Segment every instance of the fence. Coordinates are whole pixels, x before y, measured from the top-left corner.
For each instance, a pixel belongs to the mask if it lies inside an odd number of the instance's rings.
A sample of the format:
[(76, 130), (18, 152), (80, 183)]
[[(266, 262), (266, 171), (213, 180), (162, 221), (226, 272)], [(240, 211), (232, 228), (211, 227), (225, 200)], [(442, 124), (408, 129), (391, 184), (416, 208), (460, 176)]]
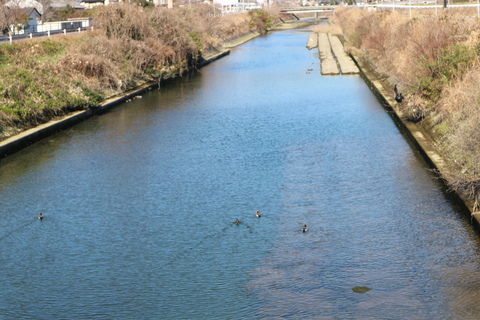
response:
[(37, 25), (33, 27), (34, 32), (23, 34), (10, 35), (0, 36), (0, 43), (5, 43), (7, 42), (11, 44), (15, 41), (37, 38), (45, 37), (49, 37), (59, 35), (65, 35), (75, 33), (85, 32), (89, 29), (93, 30), (93, 26), (91, 26), (91, 18), (86, 19), (78, 19), (65, 21), (49, 22), (43, 23)]

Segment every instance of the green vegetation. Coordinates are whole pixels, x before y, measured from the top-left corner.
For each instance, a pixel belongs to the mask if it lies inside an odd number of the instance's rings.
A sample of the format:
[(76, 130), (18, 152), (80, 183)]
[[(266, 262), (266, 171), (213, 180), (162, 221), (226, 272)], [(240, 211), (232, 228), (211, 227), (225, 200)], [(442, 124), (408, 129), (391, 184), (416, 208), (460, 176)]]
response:
[(251, 18), (250, 25), (253, 30), (255, 30), (261, 34), (265, 34), (268, 29), (272, 28), (274, 21), (273, 17), (266, 11), (261, 9), (256, 9), (254, 10), (248, 12), (248, 13)]
[[(421, 94), (425, 99), (436, 102), (440, 99), (443, 88), (447, 86), (453, 80), (462, 76), (473, 64), (477, 58), (477, 48), (471, 48), (463, 44), (455, 44), (442, 50), (437, 59), (433, 61), (425, 61), (423, 67), (429, 71), (428, 75), (421, 77), (416, 85), (416, 91), (421, 93)], [(425, 59), (420, 59), (421, 63)]]

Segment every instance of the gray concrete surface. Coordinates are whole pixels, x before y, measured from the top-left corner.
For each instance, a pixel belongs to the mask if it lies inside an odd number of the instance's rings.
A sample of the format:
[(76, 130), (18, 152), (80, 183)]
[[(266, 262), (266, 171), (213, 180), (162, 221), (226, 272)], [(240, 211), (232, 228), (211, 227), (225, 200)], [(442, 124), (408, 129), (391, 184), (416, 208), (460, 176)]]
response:
[(340, 40), (335, 36), (328, 34), (333, 53), (339, 65), (342, 74), (359, 74), (359, 69), (355, 63), (349, 55), (345, 52), (344, 47)]
[(307, 42), (306, 47), (310, 50), (316, 48), (318, 45), (318, 37), (316, 33), (312, 33), (314, 34), (310, 34)]
[(321, 75), (339, 75), (340, 73), (337, 63), (333, 55), (329, 39), (327, 33), (318, 33), (318, 48), (321, 61)]

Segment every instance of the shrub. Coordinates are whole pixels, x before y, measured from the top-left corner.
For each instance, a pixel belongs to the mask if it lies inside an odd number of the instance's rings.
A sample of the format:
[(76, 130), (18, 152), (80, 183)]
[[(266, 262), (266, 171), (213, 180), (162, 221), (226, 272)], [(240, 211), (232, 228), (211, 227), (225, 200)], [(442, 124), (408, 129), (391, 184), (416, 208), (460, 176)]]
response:
[(248, 12), (249, 15), (251, 20), (250, 22), (250, 26), (252, 30), (256, 31), (262, 34), (266, 33), (266, 31), (272, 27), (274, 21), (271, 15), (266, 11), (262, 9), (256, 9)]
[(476, 50), (470, 48), (463, 44), (455, 44), (442, 50), (442, 54), (440, 54), (436, 60), (427, 62), (426, 60), (423, 65), (428, 71), (429, 75), (421, 78), (418, 84), (418, 89), (424, 97), (432, 101), (438, 101), (439, 98), (444, 87), (448, 86), (451, 81), (463, 75), (468, 68), (472, 65), (477, 56)]

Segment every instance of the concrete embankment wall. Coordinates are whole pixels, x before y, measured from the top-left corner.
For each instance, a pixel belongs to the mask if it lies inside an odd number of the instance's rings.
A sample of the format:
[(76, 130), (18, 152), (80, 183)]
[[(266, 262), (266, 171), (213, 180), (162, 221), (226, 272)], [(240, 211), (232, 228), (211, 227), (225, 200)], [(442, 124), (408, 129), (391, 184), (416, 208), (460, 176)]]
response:
[(442, 183), (447, 193), (454, 201), (458, 208), (468, 216), (472, 224), (479, 233), (480, 231), (480, 212), (475, 212), (475, 208), (474, 199), (471, 199), (462, 194), (449, 190), (447, 182), (442, 179), (440, 173), (445, 170), (445, 162), (434, 146), (431, 138), (423, 128), (415, 123), (408, 121), (406, 115), (397, 107), (397, 103), (394, 99), (394, 94), (389, 92), (384, 88), (377, 75), (361, 62), (357, 57), (352, 57), (360, 68), (360, 73), (370, 88), (377, 96), (407, 137), (413, 144), (429, 165), (438, 175), (439, 179)]
[(226, 41), (223, 45), (224, 48), (231, 48), (236, 47), (253, 39), (261, 35), (257, 32), (250, 32), (234, 39), (232, 39), (228, 41)]
[(310, 50), (318, 47), (318, 36), (314, 33), (312, 34), (310, 34), (308, 39), (306, 47)]

